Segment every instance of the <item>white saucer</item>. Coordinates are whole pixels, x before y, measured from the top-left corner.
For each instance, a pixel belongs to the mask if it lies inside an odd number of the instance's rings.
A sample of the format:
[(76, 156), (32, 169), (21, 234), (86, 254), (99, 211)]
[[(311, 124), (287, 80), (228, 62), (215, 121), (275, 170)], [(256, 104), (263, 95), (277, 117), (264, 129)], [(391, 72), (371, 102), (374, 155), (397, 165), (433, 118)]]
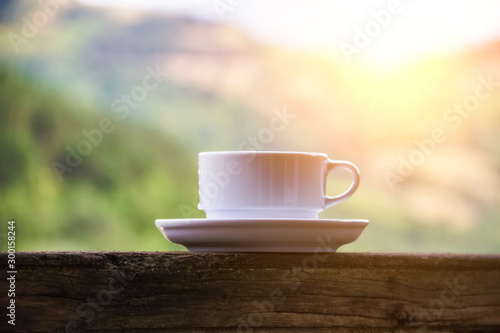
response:
[(352, 242), (357, 239), (368, 224), (368, 220), (324, 219), (281, 219), (277, 218), (271, 219), (203, 219), (161, 219), (154, 221), (157, 227), (167, 239), (174, 243), (181, 244), (191, 251), (216, 251), (239, 252), (334, 252), (341, 246)]

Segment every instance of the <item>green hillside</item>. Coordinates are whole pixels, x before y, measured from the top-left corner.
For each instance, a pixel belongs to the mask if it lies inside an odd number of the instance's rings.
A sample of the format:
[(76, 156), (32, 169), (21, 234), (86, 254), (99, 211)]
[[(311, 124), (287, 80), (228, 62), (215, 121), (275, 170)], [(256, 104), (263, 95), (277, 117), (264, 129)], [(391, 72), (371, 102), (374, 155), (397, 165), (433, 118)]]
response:
[[(180, 145), (158, 131), (139, 124), (132, 125), (115, 117), (109, 116), (76, 107), (71, 101), (16, 73), (3, 68), (0, 71), (0, 149), (2, 160), (0, 167), (0, 209), (2, 221), (15, 217), (17, 224), (18, 250), (39, 250), (54, 249), (77, 250), (128, 250), (132, 249), (163, 250), (177, 248), (167, 243), (153, 225), (154, 219), (164, 217), (170, 218), (183, 216), (182, 206), (192, 202), (197, 185), (196, 156), (187, 156)], [(109, 133), (103, 133), (101, 142), (89, 149), (82, 141), (91, 141), (81, 132), (95, 130), (105, 117), (112, 122), (114, 130)], [(92, 150), (87, 156), (79, 155), (83, 160), (77, 165), (71, 151), (79, 152), (78, 147), (82, 153)], [(66, 160), (68, 155), (72, 156), (69, 160), (76, 167), (70, 167)], [(57, 162), (60, 167), (56, 173), (54, 166)], [(190, 213), (196, 214), (193, 204)], [(95, 134), (94, 143), (99, 143)]]

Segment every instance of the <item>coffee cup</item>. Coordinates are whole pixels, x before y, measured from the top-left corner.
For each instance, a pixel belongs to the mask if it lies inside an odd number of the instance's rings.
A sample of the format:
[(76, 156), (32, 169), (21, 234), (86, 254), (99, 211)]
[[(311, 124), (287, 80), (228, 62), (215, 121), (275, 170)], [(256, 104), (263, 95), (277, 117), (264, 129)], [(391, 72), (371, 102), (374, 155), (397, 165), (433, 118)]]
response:
[[(227, 151), (225, 152), (203, 152), (199, 154), (199, 209), (204, 210), (208, 219), (241, 218), (282, 218), (317, 219), (321, 211), (348, 198), (357, 190), (360, 180), (359, 169), (352, 162), (329, 159), (327, 155), (319, 153), (297, 152), (249, 151)], [(350, 186), (344, 193), (332, 197), (326, 195), (326, 188), (327, 176), (333, 171), (340, 168), (348, 169), (353, 174), (353, 180)]]

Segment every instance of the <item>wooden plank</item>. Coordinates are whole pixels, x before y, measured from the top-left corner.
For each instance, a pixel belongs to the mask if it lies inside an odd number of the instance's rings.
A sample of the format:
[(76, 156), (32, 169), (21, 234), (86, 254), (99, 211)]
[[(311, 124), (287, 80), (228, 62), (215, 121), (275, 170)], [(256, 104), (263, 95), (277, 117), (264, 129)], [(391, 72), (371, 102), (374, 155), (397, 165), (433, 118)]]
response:
[[(73, 252), (54, 252), (50, 253), (16, 253), (16, 327), (9, 326), (5, 314), (0, 323), (0, 332), (179, 332), (405, 332), (500, 332), (500, 255), (390, 254), (338, 253), (315, 254), (199, 253)], [(8, 289), (7, 279), (0, 282), (1, 293), (5, 296)], [(2, 252), (0, 261), (7, 263), (7, 254)]]

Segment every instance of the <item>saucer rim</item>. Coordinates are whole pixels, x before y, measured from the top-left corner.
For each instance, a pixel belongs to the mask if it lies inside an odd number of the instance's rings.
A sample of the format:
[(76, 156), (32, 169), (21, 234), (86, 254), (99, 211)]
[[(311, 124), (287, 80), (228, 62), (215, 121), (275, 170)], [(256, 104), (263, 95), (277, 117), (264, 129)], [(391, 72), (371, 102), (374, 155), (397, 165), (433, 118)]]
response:
[(349, 219), (351, 218), (343, 219), (324, 219), (316, 218), (318, 219), (308, 218), (174, 218), (170, 219), (155, 219), (155, 222), (160, 221), (274, 221), (294, 221), (292, 222), (301, 221), (305, 221), (318, 222), (322, 221), (335, 222), (347, 223), (352, 222), (364, 222), (369, 223), (369, 219)]
[(194, 228), (203, 227), (210, 228), (212, 227), (229, 226), (233, 225), (234, 227), (249, 226), (256, 224), (260, 227), (276, 227), (276, 224), (284, 223), (284, 226), (293, 227), (306, 227), (310, 226), (321, 227), (357, 227), (366, 228), (369, 224), (369, 220), (365, 219), (299, 219), (277, 218), (225, 218), (217, 219), (195, 218), (189, 218), (185, 219), (156, 219), (155, 224), (157, 228), (175, 228), (179, 227), (183, 228), (196, 227)]

